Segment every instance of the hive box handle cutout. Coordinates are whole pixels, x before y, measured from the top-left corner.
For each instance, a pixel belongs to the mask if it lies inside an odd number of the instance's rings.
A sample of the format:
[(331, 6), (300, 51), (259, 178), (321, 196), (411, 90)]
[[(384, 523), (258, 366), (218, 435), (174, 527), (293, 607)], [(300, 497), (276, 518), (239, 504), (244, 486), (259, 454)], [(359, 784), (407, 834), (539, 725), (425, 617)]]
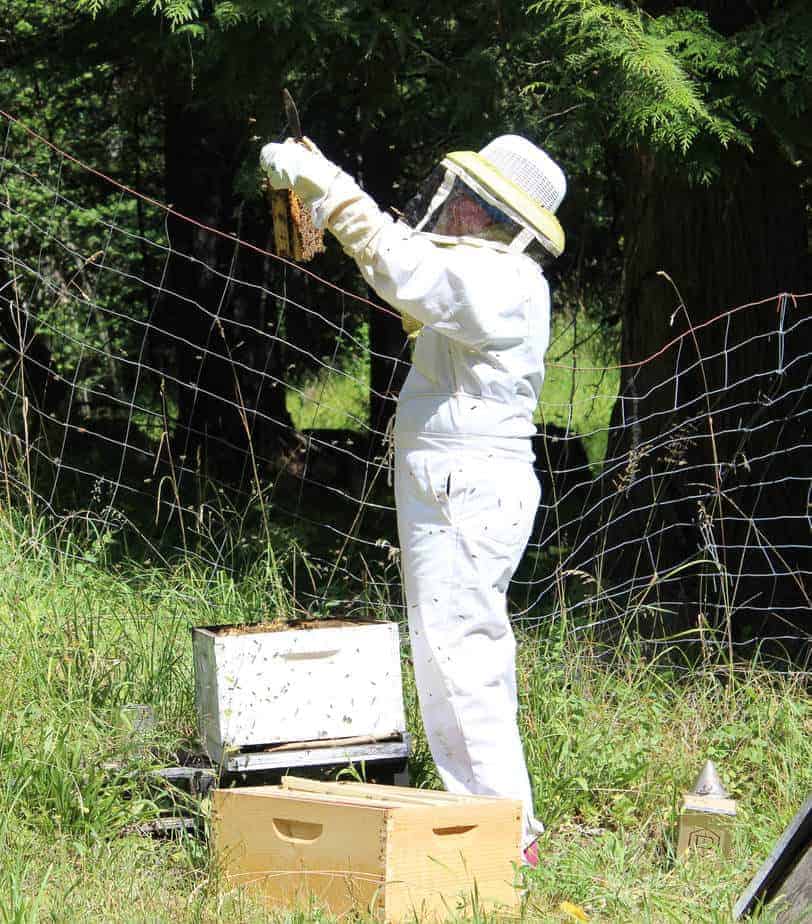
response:
[(323, 831), (323, 824), (305, 822), (292, 819), (274, 818), (272, 822), (277, 835), (281, 839), (291, 843), (312, 843), (320, 837)]
[(456, 826), (440, 827), (433, 828), (433, 833), (438, 836), (461, 835), (465, 834), (477, 828), (477, 825), (454, 825)]
[(286, 652), (283, 656), (287, 661), (310, 660), (332, 657), (339, 653), (340, 648), (330, 650), (314, 651)]

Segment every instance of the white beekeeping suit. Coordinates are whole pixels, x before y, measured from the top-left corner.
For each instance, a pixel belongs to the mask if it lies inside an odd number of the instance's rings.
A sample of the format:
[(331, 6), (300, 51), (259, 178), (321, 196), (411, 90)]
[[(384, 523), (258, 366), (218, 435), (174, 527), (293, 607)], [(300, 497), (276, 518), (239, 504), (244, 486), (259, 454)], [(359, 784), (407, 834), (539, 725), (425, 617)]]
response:
[(445, 786), (450, 792), (496, 795), (523, 801), (525, 848), (544, 830), (534, 815), (529, 780), (518, 730), (514, 638), (507, 614), (506, 591), (527, 544), (541, 492), (532, 465), (533, 415), (539, 399), (549, 336), (549, 289), (540, 267), (524, 250), (533, 245), (556, 257), (563, 249), (565, 236), (553, 214), (565, 192), (564, 174), (542, 151), (521, 137), (503, 135), (478, 153), (450, 153), (410, 205), (409, 223), (393, 220), (348, 176), (314, 149), (292, 144), (265, 146), (260, 159), (273, 187), (292, 187), (312, 208), (315, 222), (330, 229), (356, 263), (367, 282), (388, 304), (422, 325), (416, 338), (412, 367), (398, 399), (395, 429), (395, 491), (408, 619), (420, 706), (431, 751)]

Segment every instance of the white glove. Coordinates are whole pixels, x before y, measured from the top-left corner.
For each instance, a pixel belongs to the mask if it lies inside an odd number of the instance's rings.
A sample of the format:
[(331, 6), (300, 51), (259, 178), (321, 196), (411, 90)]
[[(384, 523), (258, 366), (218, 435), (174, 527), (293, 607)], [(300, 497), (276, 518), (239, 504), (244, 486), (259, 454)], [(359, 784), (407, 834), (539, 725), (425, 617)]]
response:
[(261, 148), (260, 165), (273, 189), (291, 188), (305, 204), (310, 205), (327, 193), (333, 181), (341, 172), (339, 168), (324, 157), (315, 145), (307, 139), (303, 139), (303, 143), (298, 143), (289, 138), (284, 144), (270, 143)]

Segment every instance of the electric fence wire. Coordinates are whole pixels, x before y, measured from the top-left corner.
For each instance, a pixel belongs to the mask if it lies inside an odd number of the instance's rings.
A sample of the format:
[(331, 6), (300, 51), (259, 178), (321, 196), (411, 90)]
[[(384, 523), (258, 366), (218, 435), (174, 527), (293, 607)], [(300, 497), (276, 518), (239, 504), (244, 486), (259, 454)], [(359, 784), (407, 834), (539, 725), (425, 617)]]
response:
[[(397, 353), (373, 349), (357, 319), (391, 310), (241, 238), (195, 221), (86, 165), (1, 111), (6, 127), (0, 159), (0, 488), (47, 519), (49, 537), (73, 527), (133, 534), (166, 566), (176, 554), (210, 572), (238, 572), (231, 535), (238, 531), (254, 547), (281, 542), (313, 548), (299, 553), (318, 577), (296, 590), (303, 609), (385, 607), (402, 614), (385, 418), (395, 412), (397, 383), (409, 365), (405, 340)], [(650, 653), (685, 645), (727, 653), (769, 649), (774, 667), (806, 675), (810, 657), (810, 448), (810, 294), (779, 293), (693, 322), (678, 304), (670, 323), (685, 323), (647, 356), (604, 366), (580, 361), (595, 332), (578, 339), (575, 320), (561, 326), (552, 341), (546, 368), (571, 376), (570, 400), (545, 400), (534, 446), (543, 495), (524, 565), (512, 583), (515, 620), (531, 630), (562, 622), (573, 635), (611, 641), (622, 626)], [(194, 226), (199, 240), (228, 245), (228, 259), (208, 262), (174, 242), (169, 220)], [(207, 279), (206, 298), (177, 281), (191, 275)], [(246, 254), (263, 259), (261, 278), (245, 274)], [(134, 200), (149, 222), (131, 220)], [(234, 309), (245, 304), (259, 307), (254, 315)], [(94, 180), (93, 195), (76, 177)]]

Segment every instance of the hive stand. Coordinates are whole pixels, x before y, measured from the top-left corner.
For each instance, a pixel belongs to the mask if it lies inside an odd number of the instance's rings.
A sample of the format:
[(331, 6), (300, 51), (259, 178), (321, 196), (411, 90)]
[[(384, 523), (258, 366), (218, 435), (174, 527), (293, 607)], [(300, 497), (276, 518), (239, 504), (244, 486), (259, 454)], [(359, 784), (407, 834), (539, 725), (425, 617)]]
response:
[(278, 783), (289, 770), (295, 770), (300, 775), (320, 777), (330, 776), (343, 769), (354, 767), (367, 779), (389, 784), (403, 781), (410, 749), (410, 736), (404, 733), (387, 739), (364, 737), (296, 742), (256, 750), (248, 749), (225, 753), (219, 767), (221, 782), (243, 785), (257, 785), (261, 782)]

